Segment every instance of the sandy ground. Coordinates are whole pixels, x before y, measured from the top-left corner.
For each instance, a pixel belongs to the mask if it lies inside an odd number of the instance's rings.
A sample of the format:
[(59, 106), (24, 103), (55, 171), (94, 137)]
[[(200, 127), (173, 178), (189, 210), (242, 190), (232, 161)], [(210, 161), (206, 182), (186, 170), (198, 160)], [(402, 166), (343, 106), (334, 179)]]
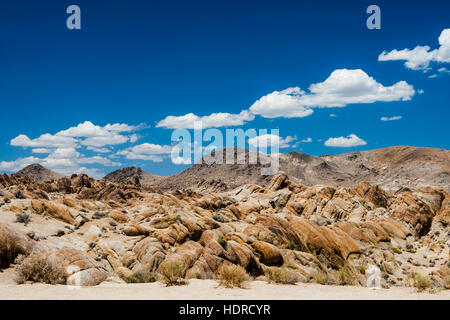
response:
[(217, 282), (210, 280), (200, 280), (192, 279), (186, 286), (166, 287), (160, 283), (134, 284), (103, 283), (97, 287), (73, 288), (65, 286), (56, 286), (41, 284), (16, 285), (11, 281), (0, 281), (0, 300), (36, 299), (43, 300), (76, 300), (80, 299), (91, 300), (179, 300), (253, 300), (312, 300), (317, 299), (344, 300), (348, 299), (363, 300), (400, 300), (429, 299), (450, 300), (450, 289), (435, 294), (423, 293), (417, 293), (411, 288), (395, 288), (374, 290), (362, 287), (340, 286), (325, 286), (314, 284), (280, 285), (268, 284), (262, 281), (254, 281), (248, 284), (248, 289), (229, 289), (218, 287)]

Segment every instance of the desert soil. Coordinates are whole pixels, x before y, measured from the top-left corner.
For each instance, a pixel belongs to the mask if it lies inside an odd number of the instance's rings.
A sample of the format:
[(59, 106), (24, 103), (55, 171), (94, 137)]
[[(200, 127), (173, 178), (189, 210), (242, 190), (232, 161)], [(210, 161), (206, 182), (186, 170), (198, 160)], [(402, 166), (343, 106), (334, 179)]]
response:
[(122, 284), (106, 282), (94, 287), (71, 287), (60, 285), (32, 284), (17, 285), (6, 275), (0, 274), (0, 300), (20, 300), (24, 299), (37, 300), (190, 300), (323, 300), (424, 300), (450, 300), (450, 290), (446, 290), (435, 293), (418, 293), (412, 288), (395, 288), (375, 290), (363, 287), (349, 286), (335, 286), (300, 283), (296, 285), (281, 285), (269, 284), (263, 281), (254, 281), (249, 283), (245, 289), (230, 289), (219, 287), (217, 282), (213, 280), (200, 280), (194, 279), (190, 280), (188, 285), (181, 286), (167, 287), (160, 283), (132, 284)]

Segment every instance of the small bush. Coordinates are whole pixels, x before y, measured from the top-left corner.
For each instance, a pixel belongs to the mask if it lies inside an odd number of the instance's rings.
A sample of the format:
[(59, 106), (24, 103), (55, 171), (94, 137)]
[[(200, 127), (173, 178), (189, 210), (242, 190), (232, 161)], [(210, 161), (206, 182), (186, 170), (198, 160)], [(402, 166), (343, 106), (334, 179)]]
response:
[(218, 241), (219, 244), (223, 246), (226, 245), (226, 241), (227, 242), (225, 238), (223, 236), (219, 236), (217, 241)]
[(30, 215), (25, 213), (21, 213), (16, 215), (16, 222), (20, 223), (24, 223), (26, 226), (31, 220)]
[(202, 279), (202, 275), (201, 274), (197, 272), (196, 275), (196, 279)]
[(323, 285), (325, 285), (327, 282), (327, 276), (325, 272), (321, 271), (318, 271), (313, 277), (313, 282), (316, 283)]
[(412, 273), (411, 276), (411, 277), (413, 281), (413, 286), (418, 289), (416, 290), (419, 292), (432, 289), (433, 285), (432, 281), (427, 277), (416, 273)]
[(351, 285), (355, 284), (356, 280), (356, 277), (352, 271), (348, 266), (345, 266), (341, 268), (340, 269), (333, 272), (334, 276), (335, 279), (338, 285)]
[(153, 272), (137, 272), (135, 273), (134, 273), (130, 276), (124, 279), (125, 282), (130, 283), (147, 283), (156, 282), (157, 280), (157, 274)]
[(286, 268), (271, 268), (271, 269), (266, 270), (265, 275), (269, 283), (290, 284), (296, 284), (299, 280), (297, 275), (292, 271)]
[(178, 285), (182, 285), (187, 284), (187, 281), (183, 279), (185, 275), (186, 271), (186, 267), (178, 262), (174, 261), (165, 262), (161, 263), (158, 269), (159, 276), (161, 281), (167, 286)]
[(10, 203), (11, 201), (9, 197), (5, 196), (4, 195), (3, 200), (5, 203)]
[(243, 288), (249, 279), (249, 277), (244, 268), (238, 265), (226, 264), (222, 264), (218, 271), (219, 284), (228, 288), (235, 288), (233, 287)]
[(400, 254), (401, 252), (401, 250), (400, 249), (396, 247), (392, 247), (391, 250), (395, 253)]
[(21, 255), (16, 259), (17, 267), (16, 265), (17, 274), (16, 281), (19, 285), (28, 281), (52, 284), (65, 284), (67, 279), (65, 269), (64, 271), (62, 258), (58, 258), (57, 256), (49, 256), (48, 252), (35, 250), (27, 257)]

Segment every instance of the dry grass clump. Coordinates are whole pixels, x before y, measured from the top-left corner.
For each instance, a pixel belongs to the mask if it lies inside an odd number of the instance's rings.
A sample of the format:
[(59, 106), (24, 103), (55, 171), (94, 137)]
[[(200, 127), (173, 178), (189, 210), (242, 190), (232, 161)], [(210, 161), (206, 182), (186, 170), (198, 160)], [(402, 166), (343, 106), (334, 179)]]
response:
[(156, 282), (158, 277), (157, 274), (158, 273), (150, 272), (139, 271), (139, 272), (134, 273), (130, 276), (124, 278), (124, 281), (128, 283), (147, 283)]
[(19, 285), (28, 281), (52, 284), (65, 284), (67, 279), (66, 273), (63, 267), (62, 258), (58, 258), (57, 256), (49, 256), (48, 252), (35, 250), (27, 257), (23, 255), (18, 256), (16, 260), (17, 266), (16, 265), (17, 274), (16, 281)]
[(25, 254), (24, 249), (20, 246), (12, 239), (9, 237), (2, 237), (4, 238), (0, 238), (0, 270), (9, 267), (11, 263), (13, 263), (17, 256), (21, 254)]
[(183, 285), (188, 283), (184, 278), (186, 271), (186, 267), (178, 262), (174, 261), (168, 261), (160, 264), (158, 269), (159, 277), (160, 281), (168, 286), (179, 285)]
[(244, 268), (238, 265), (226, 264), (222, 264), (222, 266), (218, 269), (218, 273), (219, 285), (229, 288), (243, 288), (249, 280), (249, 276)]
[(323, 285), (327, 284), (327, 275), (326, 273), (322, 271), (318, 271), (313, 277), (312, 279), (314, 283), (317, 283)]
[(419, 292), (428, 291), (432, 289), (433, 287), (433, 282), (428, 277), (420, 275), (421, 274), (416, 273), (412, 273), (411, 272), (410, 277), (413, 281), (413, 285), (417, 290)]
[(356, 276), (348, 266), (344, 266), (338, 270), (333, 270), (332, 273), (336, 282), (336, 284), (341, 285), (352, 285), (357, 283), (357, 279)]
[(439, 269), (439, 273), (441, 276), (443, 280), (442, 286), (446, 289), (450, 289), (450, 267), (446, 265), (444, 266), (443, 266)]
[(272, 268), (268, 269), (265, 273), (268, 283), (289, 284), (296, 284), (299, 280), (298, 276), (292, 271), (286, 268), (280, 267), (282, 268)]

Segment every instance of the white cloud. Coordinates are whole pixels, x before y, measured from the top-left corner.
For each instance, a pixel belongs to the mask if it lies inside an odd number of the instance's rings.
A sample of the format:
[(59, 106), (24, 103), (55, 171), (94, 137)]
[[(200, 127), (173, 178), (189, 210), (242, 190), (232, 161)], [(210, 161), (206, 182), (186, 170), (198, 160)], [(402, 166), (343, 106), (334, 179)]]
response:
[(140, 137), (136, 134), (132, 134), (129, 139), (130, 139), (131, 144), (132, 143), (135, 143), (139, 138)]
[(0, 170), (5, 171), (14, 172), (18, 171), (24, 167), (30, 165), (34, 163), (39, 163), (42, 159), (35, 157), (32, 156), (24, 158), (19, 158), (13, 161), (1, 161), (0, 164)]
[(47, 148), (34, 148), (36, 149), (32, 149), (32, 153), (43, 154), (48, 154), (52, 152), (52, 150)]
[(192, 163), (190, 158), (185, 158), (178, 156), (176, 157), (171, 157), (172, 164), (173, 163), (179, 165), (187, 165)]
[(86, 165), (119, 166), (122, 164), (98, 155), (87, 157), (81, 154), (78, 149), (85, 148), (90, 151), (97, 153), (108, 153), (113, 151), (109, 148), (104, 147), (137, 141), (138, 137), (136, 134), (126, 135), (124, 133), (142, 129), (146, 125), (133, 126), (126, 124), (108, 124), (103, 127), (95, 125), (88, 120), (73, 127), (60, 131), (55, 134), (43, 134), (37, 138), (31, 139), (22, 133), (10, 141), (11, 146), (26, 147), (32, 148), (32, 153), (37, 154), (48, 154), (46, 158), (30, 157), (20, 158), (13, 161), (3, 161), (0, 165), (0, 170), (13, 172), (33, 163), (38, 163), (52, 170), (65, 174), (77, 173), (83, 171), (87, 173), (92, 173), (98, 176), (103, 172), (95, 168), (87, 168)]
[(333, 113), (328, 116), (332, 117), (337, 117), (337, 115)]
[(363, 140), (354, 134), (350, 134), (349, 136), (345, 137), (334, 137), (336, 138), (331, 137), (327, 140), (325, 141), (324, 145), (330, 147), (352, 147), (366, 145), (367, 143)]
[(101, 136), (106, 137), (110, 136), (113, 131), (113, 133), (124, 132), (129, 132), (134, 131), (140, 128), (140, 126), (131, 126), (127, 124), (121, 124), (117, 123), (113, 124), (108, 124), (103, 127), (96, 125), (89, 121), (85, 121), (84, 123), (81, 123), (74, 127), (58, 132), (57, 135), (61, 136), (74, 137), (85, 137), (87, 138), (92, 137), (96, 137)]
[(161, 127), (171, 129), (194, 129), (194, 125), (196, 122), (200, 122), (203, 128), (223, 127), (236, 126), (242, 126), (245, 122), (254, 120), (254, 115), (247, 110), (242, 110), (239, 114), (221, 113), (215, 113), (205, 116), (200, 117), (192, 113), (187, 114), (182, 116), (169, 116), (162, 120), (157, 123), (156, 127)]
[(437, 77), (437, 75), (435, 74), (431, 75), (427, 78), (429, 78), (432, 79)]
[(265, 118), (275, 118), (279, 117), (294, 118), (294, 117), (299, 118), (308, 116), (312, 114), (313, 110), (303, 104), (302, 97), (304, 96), (305, 92), (298, 87), (294, 87), (279, 91), (275, 91), (262, 97), (258, 100), (250, 107), (250, 111)]
[(287, 137), (283, 139), (283, 138), (277, 135), (271, 134), (265, 134), (263, 135), (258, 136), (248, 139), (249, 146), (250, 145), (254, 147), (264, 148), (277, 146), (278, 144), (279, 148), (286, 148), (290, 147), (290, 143), (296, 140), (296, 138), (291, 136), (287, 136)]
[(312, 138), (308, 137), (308, 138), (301, 140), (301, 143), (311, 143), (312, 142)]
[(259, 99), (250, 108), (250, 112), (267, 118), (286, 117), (284, 118), (305, 117), (311, 115), (315, 107), (344, 107), (348, 104), (399, 101), (405, 101), (410, 100), (415, 93), (414, 87), (404, 81), (400, 81), (391, 86), (384, 86), (368, 75), (361, 69), (350, 70), (346, 69), (339, 69), (332, 72), (328, 78), (323, 82), (310, 85), (308, 93), (297, 87), (290, 88), (280, 91), (275, 91)]
[(450, 73), (450, 69), (449, 71), (446, 67), (442, 67), (441, 69), (440, 67), (437, 71), (441, 73)]
[(74, 138), (52, 135), (47, 133), (42, 135), (35, 139), (30, 139), (27, 135), (21, 134), (10, 141), (10, 144), (13, 146), (38, 148), (39, 147), (47, 148), (56, 147), (73, 147), (77, 146), (77, 142)]
[(172, 149), (169, 145), (160, 145), (148, 143), (142, 143), (144, 144), (137, 145), (127, 149), (117, 152), (117, 155), (125, 156), (126, 159), (147, 160), (155, 162), (159, 162), (163, 161), (162, 155), (170, 154)]
[(418, 90), (417, 91), (418, 94), (423, 94), (424, 92), (424, 90), (422, 89), (420, 89)]
[(384, 116), (379, 119), (382, 121), (393, 121), (402, 119), (402, 116), (398, 116), (388, 117)]
[(417, 70), (422, 70), (426, 71), (431, 70), (429, 66), (431, 62), (448, 63), (450, 62), (450, 29), (444, 29), (439, 36), (438, 41), (440, 46), (437, 49), (431, 50), (430, 46), (417, 46), (413, 49), (407, 49), (397, 50), (395, 49), (389, 52), (384, 51), (378, 56), (378, 61), (405, 61), (405, 65), (408, 69)]

